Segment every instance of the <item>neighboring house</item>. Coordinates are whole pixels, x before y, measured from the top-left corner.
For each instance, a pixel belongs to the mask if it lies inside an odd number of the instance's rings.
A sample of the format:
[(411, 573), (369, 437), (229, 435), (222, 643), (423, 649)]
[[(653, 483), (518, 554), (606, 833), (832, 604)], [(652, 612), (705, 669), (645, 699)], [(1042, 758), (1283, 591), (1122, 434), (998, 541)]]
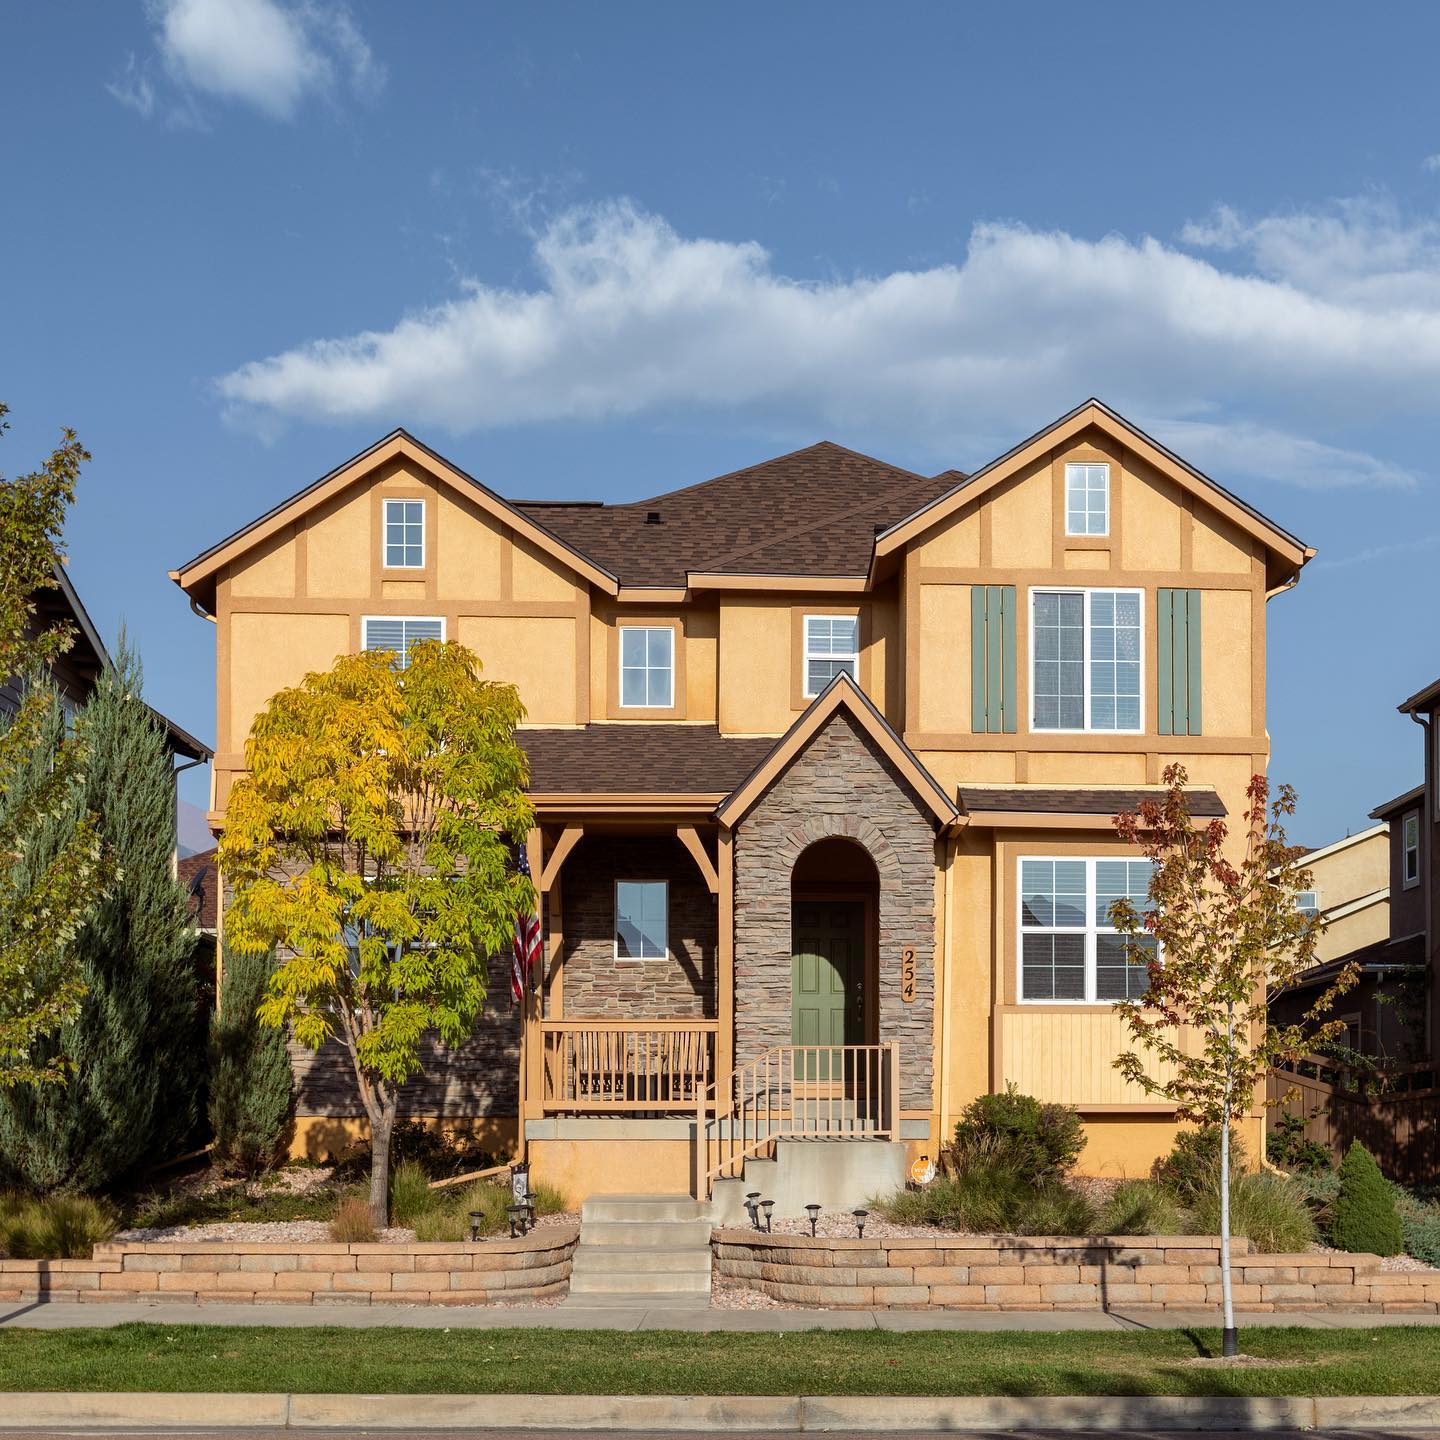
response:
[[(65, 562), (54, 566), (55, 584), (36, 593), (36, 629), (46, 630), (57, 624), (68, 623), (73, 629), (73, 645), (52, 665), (51, 676), (67, 715), (74, 715), (90, 697), (102, 672), (112, 664), (106, 647), (72, 583)], [(212, 750), (152, 707), (151, 712), (164, 731), (176, 778), (184, 770), (211, 760)], [(0, 685), (0, 714), (15, 714), (23, 693), (21, 679), (12, 676)]]
[(1392, 933), (1420, 934), (1423, 948), (1421, 960), (1426, 970), (1425, 1029), (1427, 1037), (1426, 1056), (1432, 1064), (1440, 1061), (1440, 1006), (1436, 1002), (1437, 979), (1440, 975), (1440, 935), (1437, 931), (1436, 909), (1440, 899), (1440, 865), (1436, 862), (1435, 828), (1440, 822), (1440, 678), (1407, 699), (1398, 708), (1420, 727), (1423, 738), (1422, 785), (1383, 808), (1392, 828)]
[(1289, 991), (1272, 999), (1271, 1013), (1280, 1024), (1299, 1021), (1320, 992), (1350, 962), (1360, 965), (1356, 984), (1341, 997), (1331, 1015), (1345, 1024), (1345, 1033), (1335, 1042), (1363, 1056), (1390, 1061), (1409, 1059), (1422, 1040), (1406, 1002), (1405, 977), (1413, 975), (1420, 948), (1417, 937), (1401, 933), (1392, 938), (1391, 884), (1393, 827), (1386, 823), (1387, 806), (1374, 813), (1381, 823), (1304, 855), (1303, 864), (1312, 872), (1312, 890), (1296, 897), (1303, 911), (1320, 916), (1326, 927), (1317, 944), (1314, 965)]
[(197, 971), (212, 985), (218, 980), (217, 951), (220, 880), (216, 860), (217, 850), (213, 848), (182, 858), (176, 863), (177, 877), (186, 894), (187, 914), (197, 937), (195, 957)]
[[(212, 824), (220, 828), (252, 718), (275, 691), (365, 645), (399, 650), (427, 635), (461, 640), (522, 693), (537, 826), (530, 849), (546, 923), (543, 983), (518, 1016), (498, 960), (477, 1037), (409, 1088), (406, 1107), (510, 1148), (522, 1134), (536, 1175), (569, 1191), (707, 1189), (729, 1154), (766, 1151), (782, 1121), (812, 1136), (864, 1136), (935, 1155), (968, 1100), (1007, 1085), (1080, 1108), (1087, 1127), (1086, 1171), (1142, 1173), (1175, 1134), (1173, 1112), (1123, 1080), (1111, 1064), (1127, 1038), (1109, 1003), (1145, 983), (1104, 921), (1112, 898), (1145, 893), (1147, 870), (1115, 836), (1112, 817), (1155, 789), (1171, 760), (1189, 767), (1196, 814), (1240, 816), (1250, 775), (1266, 768), (1266, 611), (1314, 552), (1103, 405), (1091, 400), (973, 474), (921, 476), (827, 442), (635, 504), (511, 501), (398, 430), (171, 574), (217, 631), (218, 714)], [(359, 1131), (361, 1110), (340, 1054), (297, 1055), (297, 1147), (319, 1153)], [(694, 1161), (693, 1124), (703, 1106), (709, 1143)]]

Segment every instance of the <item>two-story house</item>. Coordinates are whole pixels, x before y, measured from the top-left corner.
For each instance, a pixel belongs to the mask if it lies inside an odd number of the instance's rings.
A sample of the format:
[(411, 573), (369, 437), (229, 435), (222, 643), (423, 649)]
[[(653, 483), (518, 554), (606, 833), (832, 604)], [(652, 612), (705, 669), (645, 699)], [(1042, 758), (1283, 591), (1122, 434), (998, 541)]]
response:
[[(545, 919), (543, 978), (518, 1015), (500, 964), (474, 1042), (437, 1060), (407, 1100), (410, 1111), (471, 1128), (502, 1150), (523, 1140), (535, 1172), (578, 1197), (600, 1190), (706, 1190), (789, 1134), (933, 1156), (969, 1099), (1006, 1086), (1079, 1107), (1087, 1127), (1086, 1171), (1140, 1173), (1173, 1139), (1174, 1114), (1122, 1080), (1111, 1064), (1126, 1038), (1110, 1004), (1145, 983), (1105, 921), (1115, 896), (1143, 894), (1148, 874), (1111, 825), (1178, 760), (1189, 768), (1196, 814), (1239, 816), (1249, 776), (1266, 768), (1266, 605), (1296, 581), (1311, 549), (1093, 399), (975, 472), (921, 476), (826, 442), (634, 504), (511, 501), (399, 430), (172, 573), (195, 607), (216, 623), (218, 704), (212, 823), (220, 828), (252, 718), (276, 690), (362, 646), (404, 649), (425, 635), (460, 639), (523, 694), (536, 826), (529, 853)], [(360, 1110), (339, 1055), (297, 1055), (298, 1145), (319, 1153), (358, 1131)]]

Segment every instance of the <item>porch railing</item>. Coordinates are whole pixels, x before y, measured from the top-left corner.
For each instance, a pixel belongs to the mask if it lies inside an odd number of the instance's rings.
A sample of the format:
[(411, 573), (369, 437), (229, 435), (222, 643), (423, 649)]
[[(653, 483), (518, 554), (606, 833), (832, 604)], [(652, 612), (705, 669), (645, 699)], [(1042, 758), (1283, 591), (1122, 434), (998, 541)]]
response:
[(718, 1020), (657, 1020), (641, 1022), (587, 1019), (563, 1020), (545, 1019), (540, 1022), (542, 1045), (542, 1106), (545, 1113), (693, 1113), (698, 1100), (703, 1100), (714, 1072)]
[(746, 1158), (767, 1153), (780, 1138), (839, 1139), (899, 1139), (899, 1050), (892, 1042), (878, 1045), (772, 1047), (718, 1080), (710, 1095), (696, 1105), (698, 1133), (705, 1134), (708, 1114), (714, 1114), (709, 1147), (697, 1147), (696, 1188), (698, 1198), (705, 1199), (713, 1180), (738, 1176)]

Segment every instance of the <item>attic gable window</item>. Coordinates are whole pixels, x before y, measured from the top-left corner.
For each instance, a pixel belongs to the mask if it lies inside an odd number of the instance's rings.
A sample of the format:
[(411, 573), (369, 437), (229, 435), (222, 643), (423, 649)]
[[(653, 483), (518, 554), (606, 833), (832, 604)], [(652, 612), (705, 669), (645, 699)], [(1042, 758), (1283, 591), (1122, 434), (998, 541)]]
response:
[(1109, 532), (1109, 465), (1102, 463), (1070, 463), (1065, 466), (1066, 514), (1066, 535), (1071, 536), (1106, 536)]
[(384, 563), (386, 568), (425, 568), (424, 541), (424, 501), (419, 499), (409, 500), (386, 499), (384, 503)]
[(806, 615), (804, 619), (804, 633), (805, 699), (817, 696), (842, 672), (858, 684), (858, 617), (854, 615)]
[(380, 650), (394, 651), (396, 658), (396, 669), (407, 669), (410, 647), (421, 640), (445, 640), (445, 621), (439, 617), (419, 617), (365, 616), (362, 622), (362, 648), (367, 651)]

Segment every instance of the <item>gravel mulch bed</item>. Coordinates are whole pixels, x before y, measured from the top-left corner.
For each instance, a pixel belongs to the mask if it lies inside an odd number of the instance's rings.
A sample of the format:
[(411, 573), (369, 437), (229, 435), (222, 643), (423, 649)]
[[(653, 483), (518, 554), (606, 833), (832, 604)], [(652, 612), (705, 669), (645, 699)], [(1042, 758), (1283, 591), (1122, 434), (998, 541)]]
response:
[[(864, 1239), (932, 1238), (936, 1237), (959, 1238), (971, 1233), (933, 1226), (896, 1224), (885, 1220), (872, 1212), (866, 1220), (864, 1228)], [(848, 1212), (822, 1213), (817, 1222), (816, 1235), (825, 1238), (856, 1238), (857, 1230), (856, 1219)], [(808, 1218), (776, 1218), (772, 1221), (772, 1233), (809, 1236), (811, 1232)]]
[[(142, 1227), (119, 1231), (113, 1238), (118, 1241), (154, 1243), (188, 1243), (213, 1241), (290, 1244), (332, 1241), (328, 1223), (317, 1221), (292, 1221), (288, 1222), (218, 1222), (188, 1226)], [(379, 1241), (387, 1243), (410, 1243), (416, 1239), (412, 1229), (393, 1227), (378, 1232)]]

